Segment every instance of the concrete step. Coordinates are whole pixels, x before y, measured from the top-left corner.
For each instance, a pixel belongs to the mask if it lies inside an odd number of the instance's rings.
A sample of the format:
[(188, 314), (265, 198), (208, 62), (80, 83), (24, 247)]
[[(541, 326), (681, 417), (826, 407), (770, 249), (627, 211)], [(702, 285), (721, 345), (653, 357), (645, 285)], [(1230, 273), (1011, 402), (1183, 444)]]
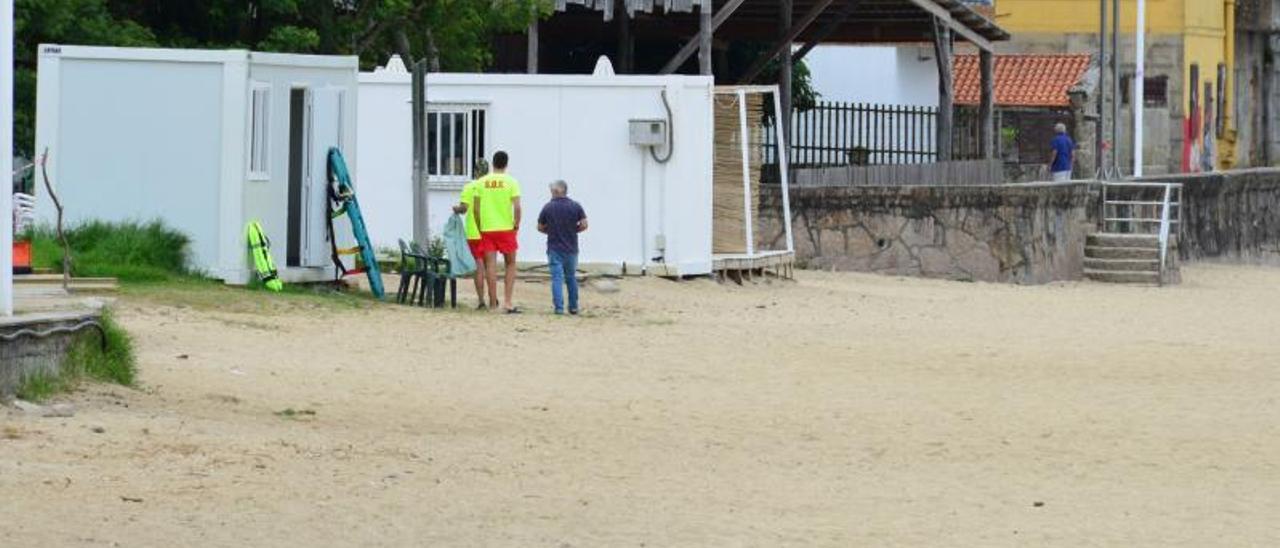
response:
[(1083, 273), (1087, 279), (1101, 282), (1114, 283), (1137, 284), (1145, 284), (1158, 285), (1159, 281), (1159, 275), (1155, 272), (1113, 271), (1094, 270), (1086, 268)]
[(1157, 235), (1137, 234), (1095, 233), (1087, 236), (1086, 246), (1101, 247), (1118, 247), (1159, 249), (1159, 239)]
[[(116, 278), (108, 277), (72, 277), (68, 283), (69, 290), (83, 292), (112, 292), (118, 290), (118, 283)], [(14, 286), (41, 287), (60, 287), (62, 283), (62, 274), (30, 274), (14, 276)]]
[(1135, 259), (1158, 260), (1159, 256), (1159, 252), (1158, 247), (1154, 248), (1146, 247), (1118, 247), (1096, 246), (1085, 246), (1085, 258), (1106, 259)]
[(1144, 272), (1153, 273), (1159, 273), (1159, 259), (1114, 259), (1092, 258), (1086, 257), (1084, 260), (1084, 266), (1085, 270), (1106, 271)]

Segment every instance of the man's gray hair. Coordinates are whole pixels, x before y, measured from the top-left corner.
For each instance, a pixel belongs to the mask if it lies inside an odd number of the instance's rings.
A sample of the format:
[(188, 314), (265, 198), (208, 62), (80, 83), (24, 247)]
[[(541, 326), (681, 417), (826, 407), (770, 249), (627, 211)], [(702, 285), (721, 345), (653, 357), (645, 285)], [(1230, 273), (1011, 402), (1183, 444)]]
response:
[(1054, 129), (1055, 133), (1062, 134), (1066, 134), (1066, 128), (1065, 124), (1059, 122), (1054, 125)]
[(561, 194), (567, 194), (568, 187), (567, 183), (563, 180), (554, 180), (549, 186), (553, 192)]

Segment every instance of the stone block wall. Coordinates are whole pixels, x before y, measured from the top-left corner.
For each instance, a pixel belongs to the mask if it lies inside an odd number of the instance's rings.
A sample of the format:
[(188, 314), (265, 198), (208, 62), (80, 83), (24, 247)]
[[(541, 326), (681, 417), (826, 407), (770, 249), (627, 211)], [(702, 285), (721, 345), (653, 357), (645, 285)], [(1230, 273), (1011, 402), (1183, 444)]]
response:
[[(798, 261), (810, 267), (959, 280), (1034, 284), (1082, 278), (1084, 239), (1093, 229), (1097, 195), (1086, 183), (989, 186), (847, 187), (796, 188), (791, 191), (792, 221)], [(776, 247), (782, 236), (781, 216), (776, 213), (761, 220), (758, 232), (763, 238), (761, 244)], [(763, 188), (761, 213), (781, 212), (779, 188)]]
[[(89, 337), (98, 342), (100, 335), (96, 330), (89, 328), (73, 333), (58, 333), (39, 338), (28, 336), (19, 337), (12, 341), (0, 340), (0, 400), (11, 398), (25, 377), (35, 375), (55, 375), (59, 373), (63, 361), (72, 344), (82, 337)], [(36, 317), (24, 320), (20, 316), (0, 325), (0, 334), (10, 334), (22, 329), (27, 329), (39, 332), (58, 327), (71, 327), (87, 319), (96, 319), (97, 313), (83, 315), (77, 314), (72, 315), (62, 314), (50, 318)]]
[(1209, 173), (1150, 177), (1144, 180), (1164, 182), (1178, 182), (1183, 184), (1183, 225), (1180, 232), (1179, 255), (1183, 260), (1209, 260), (1280, 265), (1280, 168), (1260, 168)]

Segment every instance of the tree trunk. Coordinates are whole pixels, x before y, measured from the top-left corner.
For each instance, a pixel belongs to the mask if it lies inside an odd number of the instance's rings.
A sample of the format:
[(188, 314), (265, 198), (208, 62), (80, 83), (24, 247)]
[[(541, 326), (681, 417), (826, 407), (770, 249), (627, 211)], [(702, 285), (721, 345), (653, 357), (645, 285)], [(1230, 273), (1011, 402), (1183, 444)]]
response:
[(415, 65), (415, 59), (412, 53), (412, 49), (405, 29), (403, 25), (397, 26), (394, 35), (396, 48), (398, 53), (406, 65), (411, 66)]

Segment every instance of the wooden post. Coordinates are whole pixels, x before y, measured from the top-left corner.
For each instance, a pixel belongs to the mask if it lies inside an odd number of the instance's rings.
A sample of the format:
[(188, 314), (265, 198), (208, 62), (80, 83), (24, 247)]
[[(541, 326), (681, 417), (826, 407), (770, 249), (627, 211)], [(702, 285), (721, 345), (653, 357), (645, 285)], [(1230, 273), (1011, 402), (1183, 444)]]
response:
[(937, 152), (937, 161), (943, 162), (952, 160), (951, 147), (954, 109), (953, 105), (952, 50), (950, 26), (934, 18), (934, 40), (936, 63), (938, 72), (939, 100), (935, 141), (935, 148)]
[(421, 60), (412, 65), (411, 87), (412, 145), (413, 149), (412, 196), (413, 240), (425, 248), (430, 244), (428, 209), (427, 170), (427, 111), (425, 87), (426, 61)]
[(620, 12), (617, 19), (618, 29), (618, 46), (617, 73), (624, 74), (634, 73), (634, 39), (631, 26), (631, 14), (627, 8), (624, 0), (619, 0), (616, 9)]
[(699, 21), (700, 25), (699, 34), (699, 74), (704, 75), (713, 75), (712, 54), (712, 40), (713, 36), (712, 19), (712, 0), (705, 0), (699, 9)]
[(536, 18), (529, 24), (527, 32), (527, 74), (537, 74), (539, 69), (538, 65), (539, 55), (539, 45), (538, 28), (539, 24)]
[(790, 136), (792, 105), (792, 69), (790, 40), (786, 40), (792, 29), (792, 0), (779, 0), (779, 34), (787, 43), (785, 49), (779, 57), (779, 71), (778, 80), (781, 108), (780, 118), (785, 134)]
[(980, 111), (980, 137), (981, 157), (988, 160), (995, 158), (994, 100), (994, 56), (992, 52), (984, 50), (979, 53), (981, 88)]

